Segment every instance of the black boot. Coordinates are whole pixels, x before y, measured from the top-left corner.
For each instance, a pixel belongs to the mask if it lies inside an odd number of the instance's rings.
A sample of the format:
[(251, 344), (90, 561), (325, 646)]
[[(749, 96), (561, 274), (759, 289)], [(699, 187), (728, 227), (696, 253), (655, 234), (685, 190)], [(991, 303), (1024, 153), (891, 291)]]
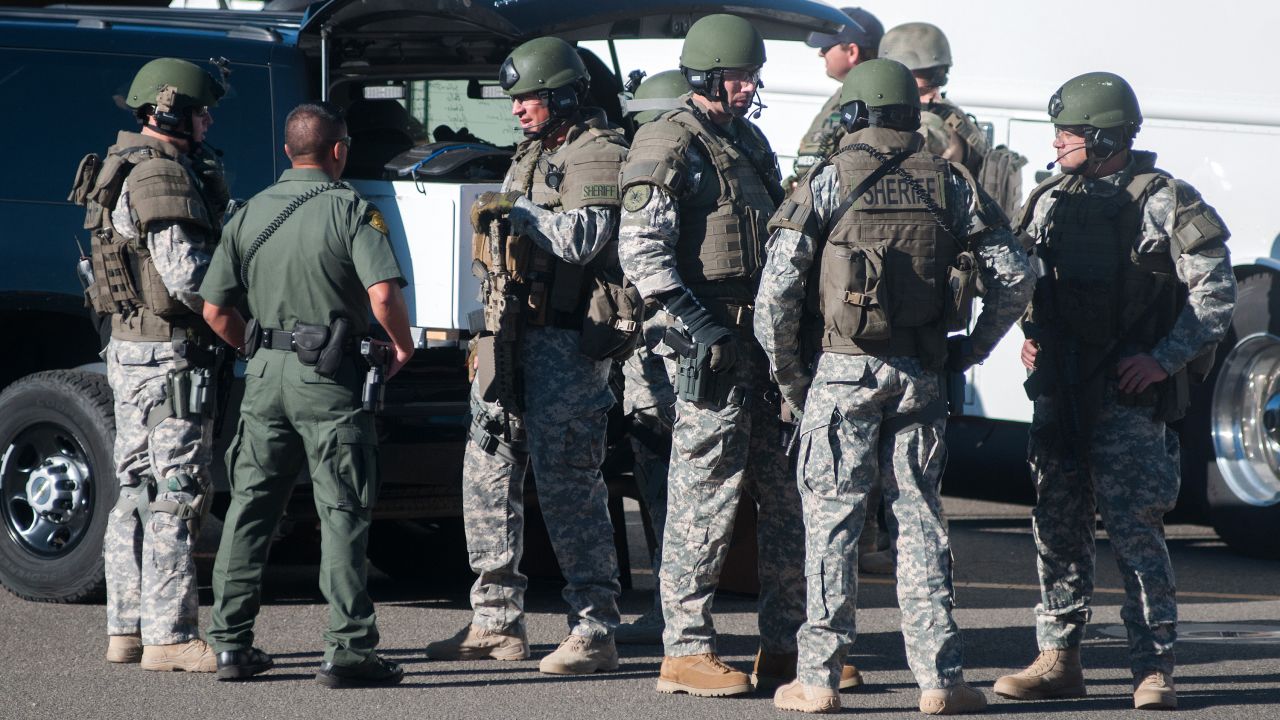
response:
[(397, 684), (403, 679), (404, 671), (397, 663), (383, 659), (376, 654), (371, 654), (360, 663), (355, 665), (336, 665), (327, 661), (322, 663), (315, 677), (318, 683), (331, 688), (345, 688), (387, 686)]
[(273, 667), (273, 660), (268, 654), (256, 648), (224, 651), (217, 654), (217, 666), (216, 675), (218, 680), (230, 681), (246, 679), (269, 670)]

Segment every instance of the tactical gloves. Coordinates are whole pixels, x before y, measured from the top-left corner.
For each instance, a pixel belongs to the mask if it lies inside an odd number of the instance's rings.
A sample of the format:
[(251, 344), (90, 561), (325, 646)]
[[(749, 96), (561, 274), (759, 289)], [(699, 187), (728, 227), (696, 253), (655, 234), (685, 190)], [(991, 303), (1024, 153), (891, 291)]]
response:
[(659, 297), (668, 312), (676, 317), (685, 327), (690, 336), (694, 341), (710, 347), (710, 369), (716, 372), (723, 372), (732, 368), (736, 361), (737, 351), (736, 340), (732, 331), (715, 322), (711, 315), (688, 290), (674, 290)]
[(785, 369), (772, 372), (774, 382), (778, 385), (782, 398), (794, 416), (798, 419), (802, 418), (805, 406), (806, 398), (813, 379), (811, 375), (793, 364)]
[(483, 192), (472, 205), (470, 217), (475, 232), (484, 233), (492, 220), (503, 218), (510, 214), (517, 200), (523, 197), (522, 193), (511, 191), (506, 192)]
[(955, 335), (947, 338), (947, 358), (945, 364), (946, 370), (950, 372), (963, 373), (970, 367), (985, 360), (990, 352), (978, 352), (968, 335)]

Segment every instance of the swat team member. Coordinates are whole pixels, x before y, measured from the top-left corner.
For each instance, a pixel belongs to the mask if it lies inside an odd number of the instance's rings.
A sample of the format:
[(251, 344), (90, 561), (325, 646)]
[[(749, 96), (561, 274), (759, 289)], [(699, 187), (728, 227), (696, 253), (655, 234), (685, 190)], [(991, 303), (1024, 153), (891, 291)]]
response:
[(913, 22), (899, 25), (886, 32), (879, 46), (879, 57), (900, 62), (911, 70), (916, 82), (922, 107), (921, 131), (927, 139), (926, 149), (931, 153), (964, 165), (976, 178), (989, 147), (985, 134), (963, 110), (944, 96), (943, 89), (947, 82), (952, 59), (948, 39), (938, 27), (925, 22)]
[[(860, 63), (875, 58), (884, 32), (881, 22), (869, 12), (859, 7), (845, 7), (840, 9), (850, 20), (836, 34), (810, 33), (806, 41), (809, 47), (816, 48), (823, 59), (827, 77), (842, 83), (850, 70)], [(816, 164), (834, 152), (843, 133), (839, 99), (842, 91), (838, 89), (821, 109), (803, 138), (793, 166), (793, 174), (782, 185), (789, 190)]]
[[(857, 537), (863, 526), (867, 494), (877, 475), (883, 479), (885, 499), (900, 528), (897, 584), (909, 664), (922, 690), (919, 708), (930, 715), (972, 712), (986, 707), (984, 696), (963, 683), (961, 640), (952, 613), (950, 549), (939, 495), (946, 417), (943, 368), (958, 372), (984, 359), (1025, 308), (1031, 289), (1030, 269), (1002, 214), (963, 167), (929, 153), (917, 132), (921, 108), (909, 70), (897, 62), (880, 59), (858, 65), (846, 78), (840, 97), (848, 133), (834, 157), (820, 165), (778, 210), (756, 304), (755, 329), (786, 401), (802, 415), (798, 476), (804, 508), (809, 620), (800, 628), (798, 677), (775, 694), (777, 708), (810, 712), (832, 712), (841, 707), (837, 687), (841, 664), (855, 637)], [(806, 312), (821, 315), (823, 330), (816, 372), (798, 350), (801, 323)], [(987, 292), (971, 335), (947, 338), (948, 330), (966, 327), (972, 287), (980, 272)]]
[(433, 660), (521, 659), (530, 656), (524, 617), (525, 577), (518, 568), (522, 556), (524, 472), (531, 459), (541, 508), (554, 549), (567, 584), (563, 594), (570, 607), (570, 633), (538, 667), (548, 674), (586, 674), (617, 669), (618, 659), (613, 633), (618, 621), (618, 569), (604, 481), (600, 471), (606, 439), (607, 412), (615, 400), (608, 385), (612, 347), (595, 331), (616, 322), (594, 316), (607, 277), (617, 275), (618, 172), (626, 151), (625, 139), (598, 109), (580, 106), (588, 91), (588, 72), (576, 51), (561, 39), (546, 37), (523, 43), (502, 63), (499, 79), (526, 138), (518, 147), (500, 193), (483, 193), (471, 210), (485, 313), (484, 332), (477, 346), (479, 365), (471, 393), (473, 423), (465, 454), (463, 486), (464, 518), (472, 569), (479, 575), (471, 592), (473, 621), (452, 638), (430, 644), (426, 650)]
[(1142, 120), (1138, 99), (1124, 78), (1098, 71), (1070, 79), (1050, 99), (1048, 113), (1056, 127), (1054, 146), (1061, 172), (1034, 189), (1017, 224), (1044, 272), (1024, 325), (1023, 364), (1033, 372), (1026, 388), (1035, 401), (1028, 455), (1039, 498), (1032, 517), (1043, 600), (1036, 608), (1039, 657), (1025, 671), (998, 679), (994, 691), (1015, 700), (1084, 696), (1080, 651), (1093, 588), (1095, 515), (1100, 511), (1126, 588), (1122, 617), (1128, 633), (1135, 708), (1168, 710), (1177, 706), (1172, 674), (1176, 633), (1175, 584), (1161, 519), (1174, 505), (1180, 484), (1177, 434), (1166, 425), (1184, 415), (1188, 402), (1188, 376), (1207, 374), (1230, 320), (1235, 300), (1235, 283), (1226, 243), (1229, 234), (1218, 215), (1191, 186), (1156, 168), (1154, 154), (1131, 149)]
[(668, 516), (664, 534), (660, 584), (665, 623), (665, 655), (656, 689), (705, 696), (733, 695), (751, 691), (752, 679), (718, 660), (710, 610), (743, 490), (750, 491), (759, 506), (760, 644), (755, 673), (762, 684), (785, 682), (794, 671), (795, 631), (802, 619), (802, 571), (795, 561), (801, 551), (799, 501), (780, 445), (776, 407), (764, 399), (770, 387), (762, 355), (750, 335), (750, 321), (767, 219), (782, 197), (776, 159), (762, 133), (744, 117), (753, 107), (765, 58), (764, 41), (749, 21), (718, 13), (700, 19), (687, 31), (680, 66), (693, 91), (680, 107), (639, 128), (622, 174), (623, 206), (620, 252), (624, 271), (645, 296), (665, 306), (653, 321), (667, 327), (660, 350), (668, 359), (670, 375), (681, 374), (668, 485)]
[[(386, 375), (392, 376), (413, 354), (402, 287), (404, 280), (387, 237), (387, 226), (380, 212), (339, 179), (346, 164), (350, 140), (340, 110), (326, 103), (298, 105), (286, 118), (285, 151), (293, 164), (276, 183), (251, 199), (231, 220), (201, 288), (205, 318), (218, 334), (247, 354), (246, 385), (239, 424), (225, 461), (232, 493), (213, 573), (214, 607), (210, 636), (215, 644), (219, 680), (239, 680), (269, 670), (273, 660), (252, 644), (269, 544), (300, 471), (305, 466), (311, 478), (321, 536), (320, 587), (331, 607), (325, 654), (315, 679), (330, 688), (399, 683), (403, 670), (373, 652), (379, 638), (373, 606), (366, 589), (366, 545), (372, 510), (378, 491), (378, 451), (373, 415), (361, 409), (361, 384), (366, 368), (355, 348), (367, 331), (370, 311), (393, 340), (394, 356)], [(247, 327), (237, 308), (244, 298), (254, 319)]]
[(126, 101), (142, 124), (141, 132), (121, 132), (102, 163), (94, 154), (83, 160), (71, 198), (87, 207), (95, 279), (88, 292), (95, 311), (111, 317), (111, 339), (104, 355), (115, 400), (116, 434), (114, 460), (121, 488), (119, 501), (109, 516), (104, 543), (109, 644), (105, 659), (119, 663), (139, 662), (146, 670), (211, 672), (216, 667), (212, 650), (198, 635), (196, 575), (191, 553), (209, 501), (213, 403), (212, 382), (215, 372), (214, 336), (201, 319), (202, 302), (197, 291), (213, 251), (228, 198), (219, 163), (208, 155), (202, 141), (213, 121), (209, 110), (226, 91), (209, 73), (186, 61), (163, 57), (146, 63), (134, 77)]
[[(633, 353), (621, 364), (623, 412), (630, 421), (628, 434), (634, 457), (633, 470), (644, 507), (648, 513), (655, 543), (652, 553), (652, 569), (655, 582), (653, 605), (635, 621), (618, 625), (615, 640), (621, 644), (660, 644), (665, 626), (657, 581), (660, 574), (663, 532), (666, 524), (667, 500), (667, 478), (675, 416), (675, 393), (664, 359), (650, 348), (659, 346), (666, 326), (650, 321), (652, 312), (658, 310), (654, 302), (643, 327), (644, 337)], [(668, 70), (656, 74), (644, 80), (624, 107), (638, 126), (653, 120), (665, 112), (679, 107), (682, 103), (680, 98), (691, 90), (684, 76), (679, 70)]]

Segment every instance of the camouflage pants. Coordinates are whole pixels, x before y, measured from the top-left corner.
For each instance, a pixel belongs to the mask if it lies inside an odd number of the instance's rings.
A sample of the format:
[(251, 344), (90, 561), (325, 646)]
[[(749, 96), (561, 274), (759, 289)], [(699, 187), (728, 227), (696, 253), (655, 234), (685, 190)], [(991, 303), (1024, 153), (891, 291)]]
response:
[(192, 554), (194, 541), (185, 522), (168, 512), (150, 512), (144, 521), (139, 513), (138, 496), (152, 493), (151, 485), (157, 485), (155, 499), (188, 504), (193, 498), (192, 494), (167, 490), (168, 477), (184, 471), (206, 483), (212, 447), (211, 426), (207, 419), (169, 417), (150, 429), (146, 416), (167, 397), (166, 380), (175, 363), (170, 343), (112, 341), (107, 350), (108, 379), (115, 397), (116, 438), (114, 452), (117, 479), (121, 487), (120, 499), (109, 515), (104, 540), (104, 553), (107, 594), (107, 633), (113, 635), (140, 633), (145, 646), (181, 643), (198, 637), (196, 575)]
[[(518, 360), (524, 374), (525, 410), (522, 416), (509, 415), (513, 436), (527, 435), (527, 452), (519, 447), (515, 464), (481, 447), (474, 430), (465, 450), (463, 488), (464, 518), (471, 568), (479, 575), (471, 591), (475, 625), (499, 632), (522, 624), (527, 577), (518, 570), (523, 551), (525, 462), (531, 459), (539, 503), (566, 585), (562, 595), (570, 606), (569, 627), (576, 634), (600, 638), (611, 633), (618, 622), (617, 598), (620, 592), (612, 526), (607, 508), (607, 490), (600, 470), (606, 441), (607, 413), (614, 400), (608, 385), (609, 362), (589, 360), (578, 351), (578, 332), (552, 328), (529, 328), (523, 339)], [(506, 415), (498, 402), (485, 402), (473, 383), (471, 399), (473, 417), (499, 424)]]
[(822, 355), (807, 399), (800, 443), (799, 487), (804, 509), (807, 619), (798, 634), (798, 678), (806, 684), (836, 688), (844, 659), (854, 641), (859, 539), (869, 507), (866, 498), (877, 477), (882, 481), (884, 498), (897, 524), (897, 591), (908, 663), (921, 689), (943, 688), (962, 682), (963, 645), (954, 619), (950, 547), (939, 494), (939, 480), (945, 464), (945, 408), (939, 374), (923, 370), (917, 358), (882, 358), (826, 353)]
[[(728, 550), (739, 501), (746, 490), (758, 505), (759, 629), (762, 649), (776, 654), (795, 651), (795, 633), (803, 619), (803, 581), (799, 560), (803, 547), (799, 500), (781, 441), (777, 402), (767, 375), (767, 361), (754, 339), (739, 338), (738, 361), (732, 369), (741, 397), (724, 404), (676, 400), (677, 415), (668, 480), (668, 514), (664, 537), (660, 584), (665, 622), (664, 643), (667, 656), (685, 656), (715, 651), (715, 633), (711, 615), (713, 597)], [(674, 361), (667, 362), (673, 376)]]
[(663, 535), (667, 512), (667, 484), (675, 401), (674, 390), (663, 359), (651, 351), (646, 343), (641, 343), (636, 350), (622, 365), (624, 379), (623, 394), (623, 408), (631, 423), (630, 441), (634, 458), (633, 470), (642, 500), (649, 515), (651, 527), (656, 543), (652, 554), (651, 567), (655, 581), (654, 594), (654, 610), (661, 611), (660, 593), (657, 582), (660, 573)]
[(1163, 515), (1174, 506), (1180, 485), (1177, 435), (1163, 423), (1151, 420), (1151, 408), (1118, 405), (1113, 382), (1106, 391), (1086, 455), (1087, 472), (1074, 472), (1075, 460), (1063, 442), (1054, 403), (1046, 399), (1036, 402), (1028, 452), (1038, 497), (1032, 520), (1043, 599), (1036, 608), (1037, 642), (1041, 649), (1073, 647), (1081, 644), (1094, 588), (1096, 515), (1101, 513), (1127, 594), (1121, 613), (1128, 635), (1131, 669), (1136, 672), (1154, 669), (1173, 672), (1177, 617), (1174, 575), (1164, 536)]

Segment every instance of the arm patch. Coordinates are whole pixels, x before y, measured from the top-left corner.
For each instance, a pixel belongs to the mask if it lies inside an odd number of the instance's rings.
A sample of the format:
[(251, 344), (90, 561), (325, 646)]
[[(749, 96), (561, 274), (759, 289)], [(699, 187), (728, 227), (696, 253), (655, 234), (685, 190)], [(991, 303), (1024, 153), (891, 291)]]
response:
[(1220, 249), (1225, 255), (1225, 244), (1230, 236), (1229, 231), (1215, 209), (1206, 203), (1195, 188), (1181, 180), (1174, 180), (1177, 199), (1171, 251), (1175, 259), (1178, 255), (1201, 252), (1216, 257), (1213, 252)]

